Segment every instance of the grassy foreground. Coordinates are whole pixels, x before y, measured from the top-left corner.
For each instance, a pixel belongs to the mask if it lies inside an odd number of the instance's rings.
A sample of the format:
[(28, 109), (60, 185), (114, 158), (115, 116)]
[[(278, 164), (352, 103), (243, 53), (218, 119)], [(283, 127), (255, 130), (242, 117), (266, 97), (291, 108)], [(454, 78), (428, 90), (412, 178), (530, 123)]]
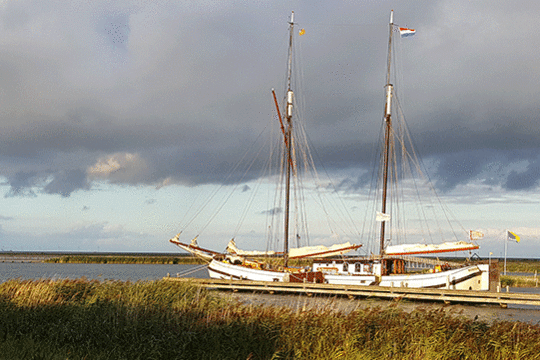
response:
[(226, 301), (192, 284), (161, 281), (151, 282), (102, 282), (82, 280), (38, 281), (13, 280), (0, 284), (0, 359), (337, 359), (540, 359), (540, 326), (516, 322), (497, 322), (490, 324), (450, 315), (443, 311), (414, 310), (410, 313), (394, 308), (383, 310), (376, 308), (363, 309), (347, 314), (332, 312), (295, 312), (289, 309), (258, 306), (248, 306)]

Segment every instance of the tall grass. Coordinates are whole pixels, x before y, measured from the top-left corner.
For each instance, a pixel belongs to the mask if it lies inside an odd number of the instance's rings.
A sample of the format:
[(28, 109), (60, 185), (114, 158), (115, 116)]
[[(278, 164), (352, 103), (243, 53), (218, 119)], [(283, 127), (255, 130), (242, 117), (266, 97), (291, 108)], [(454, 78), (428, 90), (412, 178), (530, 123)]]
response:
[[(540, 273), (540, 260), (525, 260), (521, 259), (517, 260), (511, 259), (507, 259), (507, 272), (515, 272), (532, 273), (536, 272)], [(499, 264), (499, 268), (502, 274), (504, 267), (504, 262), (500, 260)]]
[(418, 309), (408, 313), (396, 308), (368, 308), (345, 314), (333, 311), (313, 312), (294, 311), (286, 308), (241, 305), (223, 298), (192, 284), (163, 281), (149, 282), (103, 282), (80, 280), (43, 281), (13, 281), (0, 284), (0, 358), (31, 359), (321, 359), (540, 359), (540, 326), (516, 322), (496, 322), (492, 324), (470, 320), (443, 311)]
[(500, 282), (502, 287), (510, 286), (511, 287), (538, 287), (539, 283), (539, 278), (531, 276), (520, 276), (504, 275), (500, 275)]

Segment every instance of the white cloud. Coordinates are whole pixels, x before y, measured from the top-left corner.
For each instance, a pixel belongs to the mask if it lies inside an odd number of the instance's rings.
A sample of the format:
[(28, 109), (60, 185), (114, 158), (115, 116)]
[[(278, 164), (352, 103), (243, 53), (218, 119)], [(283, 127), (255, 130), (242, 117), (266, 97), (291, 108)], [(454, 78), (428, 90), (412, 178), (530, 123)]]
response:
[(138, 178), (146, 176), (148, 169), (146, 162), (138, 154), (126, 153), (116, 153), (100, 159), (92, 166), (87, 169), (88, 176), (93, 179), (109, 180), (111, 182), (125, 182), (129, 183), (136, 182)]

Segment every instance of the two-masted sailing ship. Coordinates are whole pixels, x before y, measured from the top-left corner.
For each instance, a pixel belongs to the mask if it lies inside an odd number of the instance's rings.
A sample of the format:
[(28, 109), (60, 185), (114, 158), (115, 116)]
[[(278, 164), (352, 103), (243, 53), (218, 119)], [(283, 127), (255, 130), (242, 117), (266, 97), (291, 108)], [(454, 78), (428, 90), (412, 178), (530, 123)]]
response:
[[(210, 278), (241, 280), (280, 282), (309, 282), (350, 285), (478, 290), (489, 290), (489, 265), (482, 263), (451, 263), (431, 258), (415, 258), (416, 261), (433, 263), (428, 269), (410, 271), (407, 262), (411, 260), (411, 255), (447, 253), (457, 251), (471, 251), (479, 248), (474, 242), (465, 241), (443, 242), (439, 244), (393, 244), (389, 237), (387, 224), (391, 222), (391, 181), (397, 171), (391, 167), (397, 163), (394, 152), (396, 144), (402, 144), (402, 140), (393, 139), (398, 135), (393, 123), (392, 102), (394, 94), (394, 88), (391, 82), (392, 45), (394, 33), (400, 29), (393, 23), (393, 11), (390, 17), (387, 71), (383, 122), (384, 134), (382, 149), (380, 199), (379, 211), (377, 211), (377, 220), (380, 224), (379, 235), (379, 254), (362, 256), (344, 256), (349, 252), (359, 249), (362, 245), (351, 244), (350, 242), (328, 246), (310, 246), (293, 248), (289, 246), (290, 231), (289, 227), (290, 217), (291, 177), (298, 174), (293, 147), (295, 143), (293, 111), (295, 97), (291, 86), (292, 58), (294, 31), (294, 11), (289, 21), (289, 43), (287, 84), (284, 111), (281, 111), (274, 92), (274, 98), (279, 119), (284, 151), (284, 158), (281, 162), (283, 169), (284, 208), (283, 213), (283, 252), (257, 251), (244, 251), (239, 249), (233, 238), (224, 252), (216, 252), (198, 246), (197, 237), (188, 244), (180, 241), (181, 232), (169, 241), (188, 252), (207, 261)], [(290, 266), (294, 259), (297, 265)]]

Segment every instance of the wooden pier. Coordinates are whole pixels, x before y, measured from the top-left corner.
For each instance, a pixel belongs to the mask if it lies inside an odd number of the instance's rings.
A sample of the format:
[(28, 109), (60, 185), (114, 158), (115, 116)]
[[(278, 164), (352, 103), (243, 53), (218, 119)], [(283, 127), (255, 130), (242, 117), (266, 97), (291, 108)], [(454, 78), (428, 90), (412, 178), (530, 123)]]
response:
[(456, 303), (479, 304), (487, 304), (498, 305), (505, 308), (509, 305), (525, 305), (540, 306), (540, 294), (513, 293), (507, 291), (495, 292), (491, 291), (487, 292), (475, 291), (415, 288), (348, 285), (336, 285), (326, 284), (304, 283), (264, 282), (250, 281), (184, 278), (180, 277), (165, 277), (164, 279), (170, 281), (191, 282), (210, 289), (259, 292), (272, 294), (277, 293), (288, 293), (303, 294), (308, 296), (317, 295), (331, 295), (346, 296), (351, 299), (374, 298), (388, 299), (397, 301), (402, 300), (409, 300), (443, 302), (447, 304)]

